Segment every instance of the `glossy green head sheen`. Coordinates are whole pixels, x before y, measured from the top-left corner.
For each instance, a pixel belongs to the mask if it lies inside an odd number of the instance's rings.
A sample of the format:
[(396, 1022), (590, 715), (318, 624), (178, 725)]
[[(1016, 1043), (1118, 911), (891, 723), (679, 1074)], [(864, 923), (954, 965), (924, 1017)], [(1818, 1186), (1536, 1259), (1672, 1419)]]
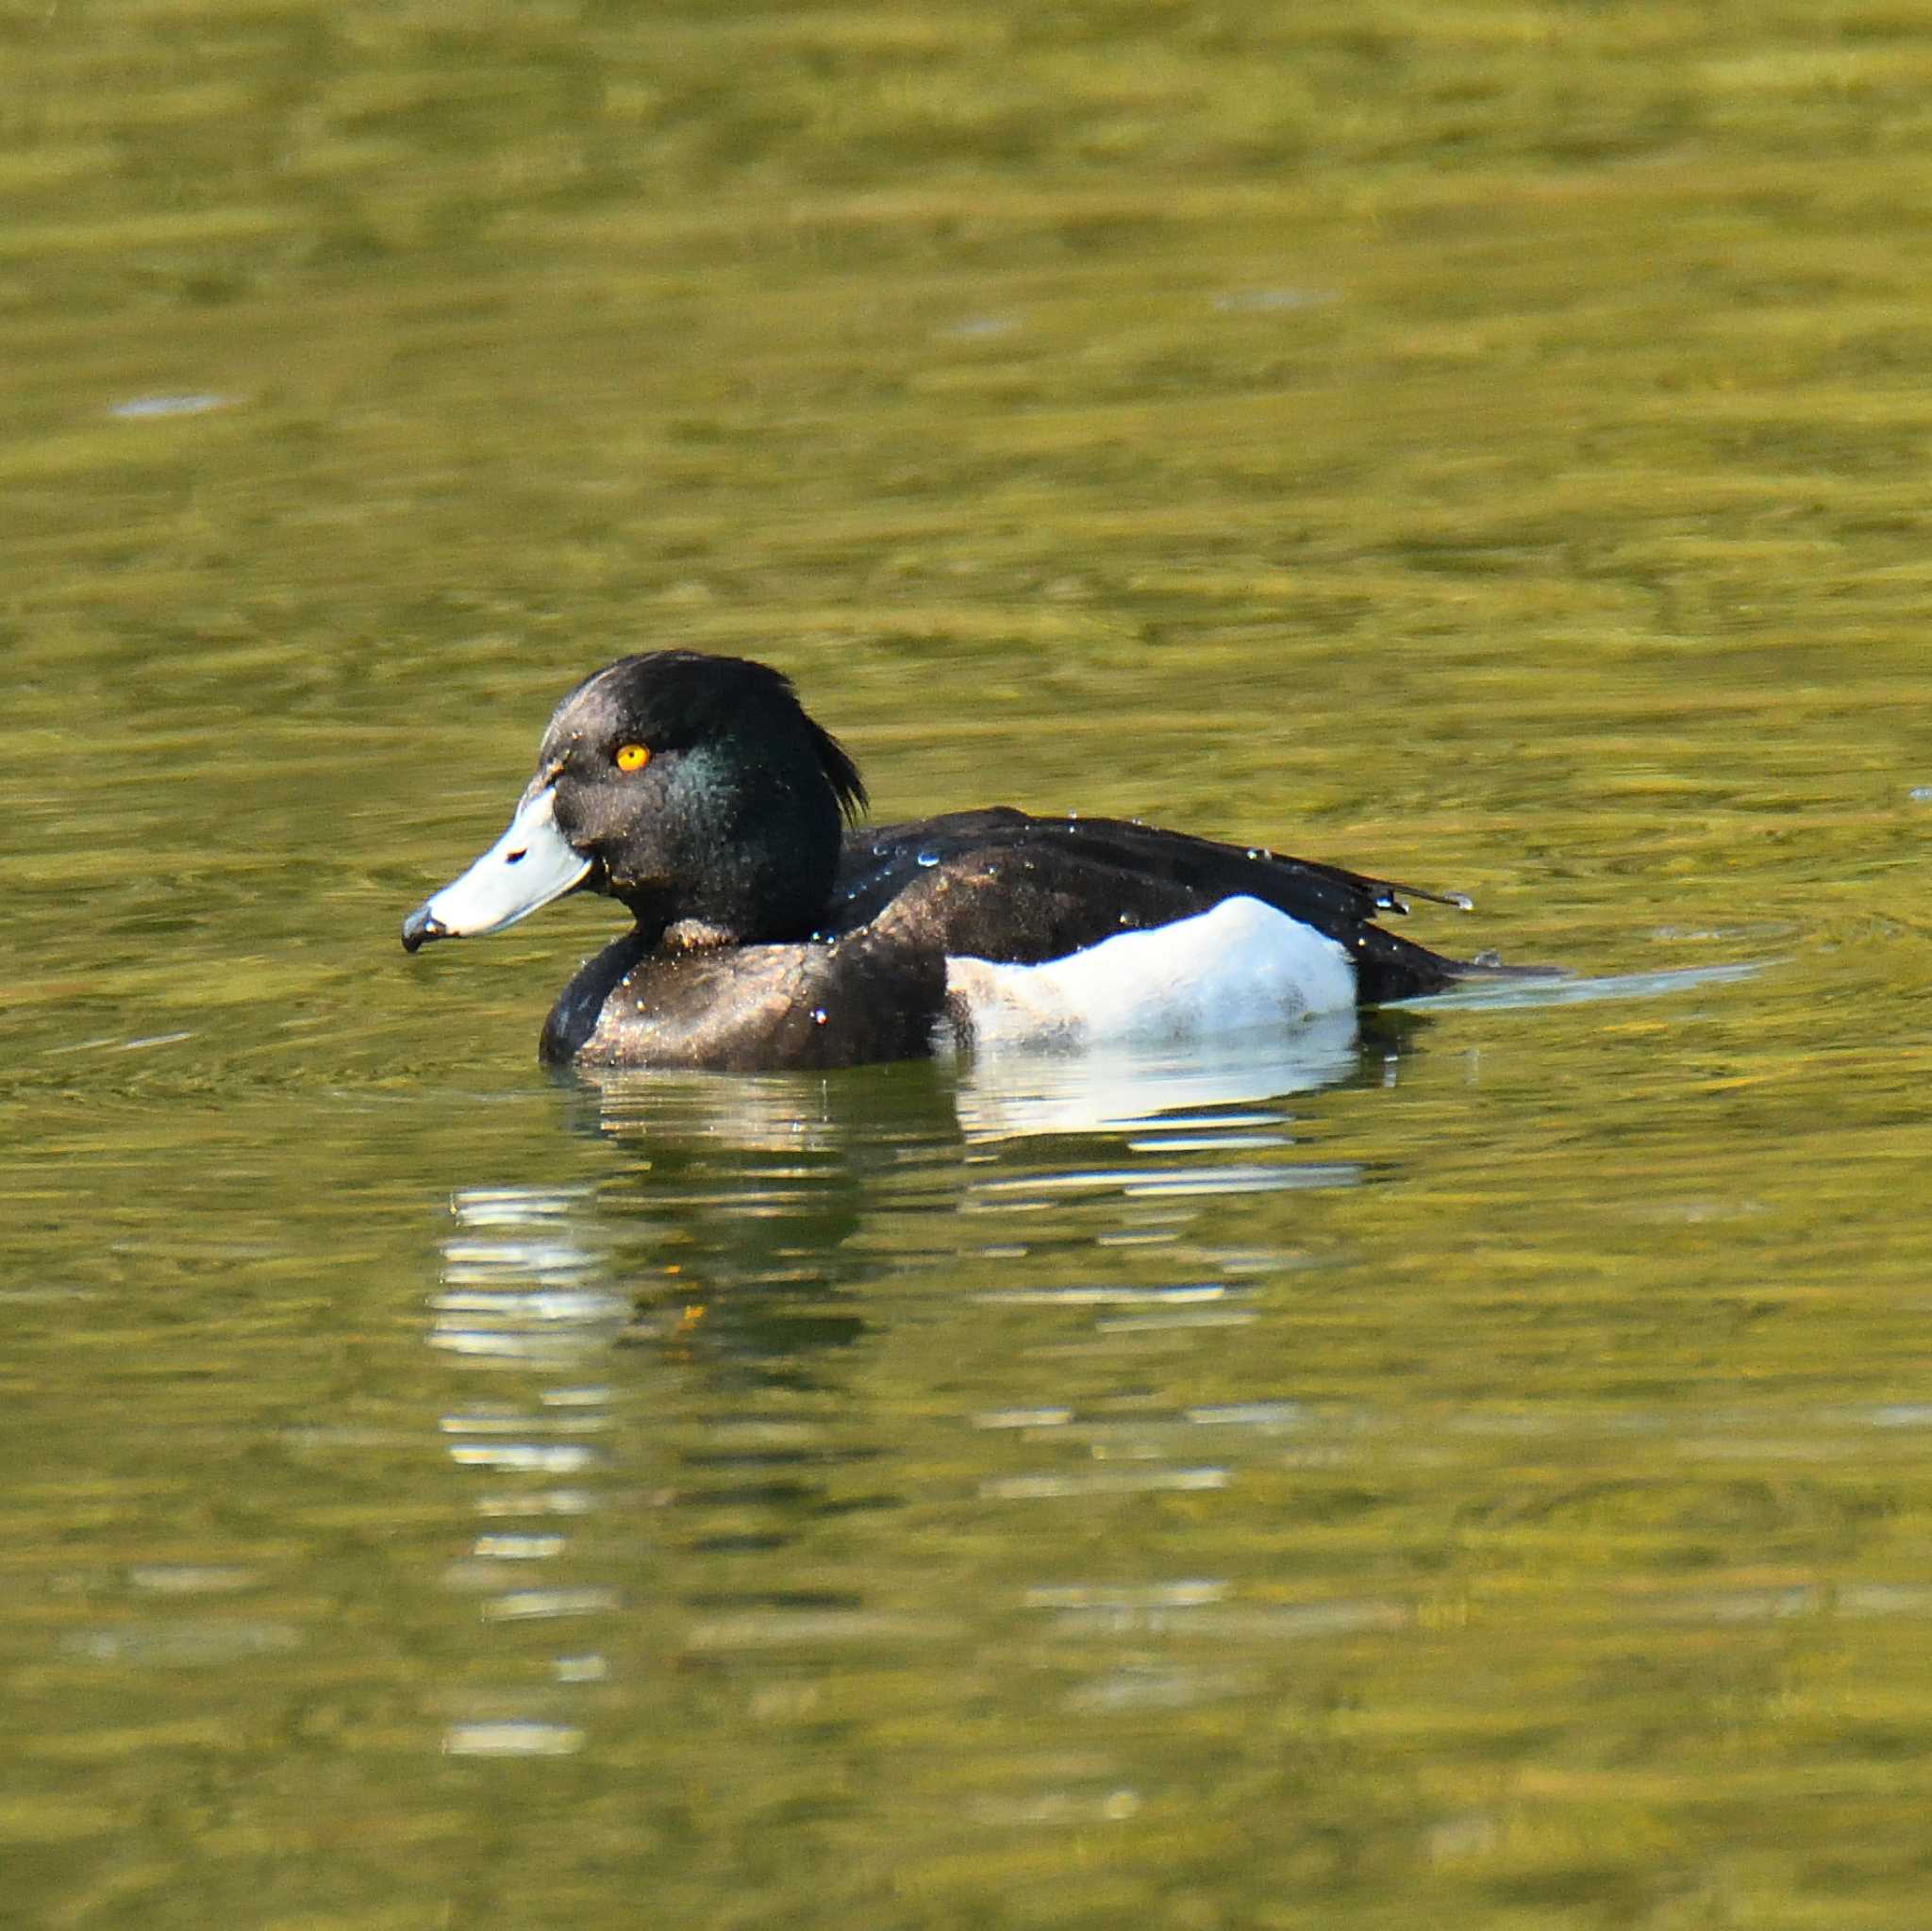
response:
[(544, 734), (534, 776), (504, 838), (465, 874), (409, 914), (402, 939), (410, 951), (430, 940), (499, 930), (567, 891), (590, 888), (622, 900), (651, 937), (680, 927), (707, 942), (746, 943), (805, 937), (824, 903), (838, 860), (842, 815), (862, 808), (865, 794), (855, 765), (831, 736), (807, 716), (783, 674), (748, 660), (666, 650), (625, 658), (596, 672), (562, 699)]

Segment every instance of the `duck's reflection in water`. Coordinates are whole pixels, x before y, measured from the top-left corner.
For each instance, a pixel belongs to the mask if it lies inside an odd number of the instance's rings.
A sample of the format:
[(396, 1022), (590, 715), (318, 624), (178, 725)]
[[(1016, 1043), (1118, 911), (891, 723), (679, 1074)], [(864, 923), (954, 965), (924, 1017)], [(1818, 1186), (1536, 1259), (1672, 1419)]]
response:
[(443, 1585), (460, 1598), (475, 1600), (483, 1623), (525, 1632), (525, 1642), (501, 1644), (502, 1679), (451, 1686), (442, 1749), (459, 1756), (556, 1756), (575, 1754), (584, 1743), (580, 1686), (603, 1681), (608, 1670), (595, 1632), (619, 1604), (619, 1590), (597, 1570), (602, 1550), (583, 1548), (581, 1530), (603, 1507), (614, 1416), (606, 1371), (609, 1348), (629, 1319), (631, 1298), (608, 1279), (590, 1189), (537, 1185), (465, 1187), (452, 1197), (428, 1340), (459, 1366), (463, 1379), (447, 1390), (436, 1427), (444, 1454), (474, 1477), (475, 1531), (468, 1549), (444, 1570)]
[(1346, 1012), (1271, 1033), (1130, 1050), (1001, 1054), (956, 1063), (919, 1061), (815, 1074), (751, 1075), (651, 1071), (564, 1075), (565, 1113), (575, 1129), (619, 1146), (625, 1157), (597, 1192), (600, 1213), (641, 1231), (636, 1340), (682, 1331), (692, 1346), (804, 1369), (811, 1349), (852, 1340), (866, 1328), (859, 1287), (883, 1272), (958, 1262), (960, 1215), (1084, 1190), (1095, 1200), (1353, 1185), (1359, 1169), (1352, 1160), (1296, 1158), (1294, 1121), (1279, 1101), (1329, 1087), (1390, 1083), (1406, 1041), (1424, 1022), (1409, 1016), (1363, 1025)]
[[(694, 1647), (826, 1631), (826, 1619), (873, 1615), (866, 1590), (841, 1570), (807, 1580), (787, 1565), (856, 1514), (900, 1509), (933, 1485), (931, 1429), (894, 1416), (932, 1364), (923, 1352), (937, 1322), (966, 1350), (1000, 1323), (1091, 1322), (1100, 1350), (1247, 1321), (1264, 1255), (1225, 1252), (1219, 1232), (1232, 1195), (1357, 1184), (1357, 1163), (1307, 1150), (1288, 1096), (1390, 1079), (1403, 1035), (1340, 1015), (1269, 1036), (1131, 1052), (1013, 1054), (781, 1076), (631, 1072), (568, 1077), (558, 1090), (563, 1121), (604, 1152), (572, 1185), (475, 1185), (452, 1198), (431, 1340), (466, 1372), (440, 1418), (443, 1451), (476, 1480), (475, 1545), (445, 1577), (498, 1634), (505, 1680), (458, 1697), (444, 1745), (453, 1754), (568, 1754), (586, 1738), (586, 1688), (608, 1681), (634, 1590), (679, 1597)], [(1190, 1441), (1176, 1440), (1151, 1461), (1088, 1473), (1081, 1479), (1158, 1490), (1205, 1481)], [(995, 1450), (982, 1492), (1009, 1499), (1067, 1473), (1008, 1470), (1005, 1434), (974, 1424)], [(676, 1582), (640, 1582), (640, 1566), (675, 1551)], [(636, 1536), (638, 1500), (650, 1501), (662, 1533)], [(959, 1423), (935, 1392), (946, 1442)], [(1212, 1256), (1195, 1236), (1217, 1228)]]
[(1156, 1047), (1053, 1054), (1008, 1053), (973, 1061), (963, 1067), (955, 1094), (958, 1124), (968, 1141), (984, 1142), (1048, 1134), (1109, 1133), (1157, 1124), (1164, 1115), (1257, 1104), (1350, 1082), (1363, 1072), (1363, 1041), (1355, 1011), (1321, 1015), (1292, 1027)]

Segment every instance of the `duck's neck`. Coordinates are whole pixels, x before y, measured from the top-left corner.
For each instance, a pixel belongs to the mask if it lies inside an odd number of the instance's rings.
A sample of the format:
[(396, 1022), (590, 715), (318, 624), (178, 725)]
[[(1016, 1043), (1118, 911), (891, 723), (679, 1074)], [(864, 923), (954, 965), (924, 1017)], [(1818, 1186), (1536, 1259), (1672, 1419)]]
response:
[(555, 1065), (571, 1063), (595, 1032), (607, 1000), (629, 973), (650, 953), (655, 937), (641, 925), (618, 939), (583, 964), (559, 994), (547, 1018), (540, 1040), (539, 1056), (543, 1062)]

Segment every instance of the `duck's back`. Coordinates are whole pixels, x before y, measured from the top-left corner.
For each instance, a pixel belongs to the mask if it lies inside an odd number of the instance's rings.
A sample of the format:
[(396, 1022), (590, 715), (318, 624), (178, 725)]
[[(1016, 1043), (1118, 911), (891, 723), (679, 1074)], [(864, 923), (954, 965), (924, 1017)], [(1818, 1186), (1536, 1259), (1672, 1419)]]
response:
[(1441, 990), (1470, 969), (1374, 925), (1375, 917), (1404, 911), (1400, 887), (1341, 870), (1124, 821), (1082, 818), (1044, 819), (1000, 807), (866, 829), (848, 835), (824, 929), (826, 938), (871, 928), (909, 951), (1021, 967), (1065, 959), (1124, 933), (1150, 931), (1193, 918), (1237, 897), (1253, 900), (1344, 949), (1356, 974), (1355, 998), (1375, 1004)]

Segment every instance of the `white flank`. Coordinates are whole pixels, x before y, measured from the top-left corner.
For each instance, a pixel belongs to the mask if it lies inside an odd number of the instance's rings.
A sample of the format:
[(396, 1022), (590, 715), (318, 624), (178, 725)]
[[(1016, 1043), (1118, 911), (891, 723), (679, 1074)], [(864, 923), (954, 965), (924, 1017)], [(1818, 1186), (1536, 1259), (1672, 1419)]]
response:
[(1033, 966), (1000, 964), (971, 957), (947, 958), (948, 1001), (965, 1020), (963, 1042), (978, 1049), (1021, 1046), (1074, 1049), (1110, 1041), (1155, 1042), (1245, 1030), (1352, 1007), (1356, 997), (1356, 970), (1344, 946), (1252, 897), (1238, 895), (1196, 916), (1151, 930), (1124, 932), (1067, 957)]

